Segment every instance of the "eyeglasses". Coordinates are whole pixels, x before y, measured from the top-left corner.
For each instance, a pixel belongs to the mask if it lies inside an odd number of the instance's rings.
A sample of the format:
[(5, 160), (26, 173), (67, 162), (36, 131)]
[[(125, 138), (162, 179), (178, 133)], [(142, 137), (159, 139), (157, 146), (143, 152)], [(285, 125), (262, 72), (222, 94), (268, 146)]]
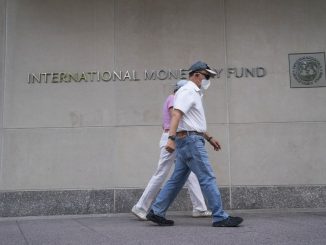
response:
[(209, 74), (202, 73), (200, 72), (196, 72), (198, 73), (204, 76), (205, 76), (206, 80), (209, 80), (210, 76)]

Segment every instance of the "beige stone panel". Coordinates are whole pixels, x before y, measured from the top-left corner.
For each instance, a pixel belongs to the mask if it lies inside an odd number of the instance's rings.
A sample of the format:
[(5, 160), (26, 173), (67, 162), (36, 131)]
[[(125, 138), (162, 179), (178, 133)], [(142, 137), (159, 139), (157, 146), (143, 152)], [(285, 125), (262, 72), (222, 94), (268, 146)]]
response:
[(4, 122), (6, 128), (24, 128), (47, 127), (69, 127), (92, 126), (114, 125), (116, 120), (114, 89), (114, 84), (91, 84), (51, 84), (43, 86), (33, 85), (23, 85), (12, 93), (11, 89), (6, 90), (5, 111), (5, 118)]
[[(6, 13), (5, 11), (6, 1), (2, 0), (0, 0), (0, 151), (2, 151), (3, 143), (3, 106), (4, 86), (4, 78), (5, 76), (4, 72), (5, 60), (5, 40), (6, 34), (5, 36), (6, 31), (5, 26), (5, 21)], [(0, 152), (0, 174), (2, 170), (2, 155)]]
[(229, 80), (230, 94), (230, 100), (229, 110), (231, 123), (271, 122), (311, 121), (326, 121), (326, 116), (325, 111), (326, 99), (325, 95), (326, 87), (312, 88), (290, 88), (290, 82), (288, 73), (283, 72), (279, 74), (270, 74), (263, 78), (240, 78), (242, 79), (233, 78)]
[(116, 160), (113, 166), (114, 175), (113, 178), (114, 187), (140, 187), (142, 188), (146, 186), (150, 178), (156, 169), (158, 163), (160, 150), (159, 147), (159, 143), (162, 132), (161, 128), (156, 126), (139, 127), (135, 126), (136, 127), (121, 127), (117, 130), (115, 140), (114, 138)]
[(115, 6), (118, 1), (114, 0), (100, 0), (90, 1), (84, 0), (88, 3), (93, 3), (93, 9), (94, 15), (93, 26), (95, 34), (93, 37), (95, 39), (93, 44), (95, 47), (95, 53), (94, 51), (95, 59), (95, 68), (100, 71), (110, 71), (116, 69), (116, 64), (115, 59), (116, 55), (115, 40)]
[[(165, 70), (188, 69), (193, 62), (199, 60), (205, 60), (211, 67), (218, 68), (224, 64), (225, 55), (224, 48), (224, 27), (223, 2), (206, 0), (201, 2), (189, 1), (186, 4), (182, 1), (174, 1), (172, 5), (170, 1), (152, 1), (140, 0), (136, 1), (124, 0), (116, 2), (116, 18), (117, 68), (124, 69), (130, 67), (139, 71)], [(206, 110), (211, 112), (207, 118), (209, 122), (214, 123), (226, 122), (225, 80), (221, 79), (213, 79), (211, 87), (207, 93), (206, 104)], [(166, 95), (171, 92), (170, 86), (177, 81), (173, 77), (164, 81), (158, 79), (151, 81), (154, 86), (146, 82), (138, 82), (140, 90), (148, 86), (152, 87), (151, 93), (159, 95), (159, 101), (150, 101), (150, 103), (160, 104)], [(205, 15), (197, 16), (192, 14), (196, 11), (204, 6), (211, 6), (205, 10)], [(118, 106), (131, 103), (128, 101), (124, 101), (125, 96), (117, 95)], [(157, 106), (151, 109), (154, 114)], [(145, 78), (144, 74), (139, 74), (141, 78)], [(135, 107), (136, 105), (140, 102), (135, 101)], [(154, 117), (154, 123), (158, 122)], [(124, 119), (117, 118), (119, 121)], [(132, 114), (131, 117), (137, 117)], [(143, 99), (151, 99), (145, 97)]]
[(203, 100), (203, 104), (205, 109), (206, 119), (208, 124), (215, 124), (226, 123), (227, 121), (227, 99), (226, 88), (225, 84), (226, 82), (224, 78), (216, 79), (210, 79), (211, 83), (210, 87), (206, 90), (204, 92)]
[(288, 53), (324, 52), (326, 48), (325, 40), (326, 36), (325, 32), (321, 31), (320, 27), (326, 24), (326, 19), (324, 13), (326, 9), (326, 2), (318, 0), (310, 1), (297, 0), (283, 1), (252, 0), (239, 1), (231, 0), (226, 2), (227, 20), (227, 46), (228, 62), (230, 67), (253, 67), (262, 66), (266, 68), (268, 74), (263, 78), (229, 78), (230, 90), (230, 122), (236, 123), (259, 122), (313, 121), (324, 121), (326, 117), (324, 111), (326, 87), (319, 88), (299, 89), (290, 88)]
[(206, 148), (208, 151), (210, 161), (217, 179), (218, 186), (229, 186), (230, 184), (229, 158), (229, 154), (228, 129), (226, 125), (222, 124), (208, 124), (208, 130), (209, 134), (219, 141), (221, 147), (221, 151), (214, 151), (211, 145), (206, 141)]
[(231, 162), (231, 185), (322, 185), (326, 183), (325, 180), (326, 166), (325, 168), (326, 123), (266, 123), (258, 124), (237, 124), (231, 125), (230, 132)]
[[(96, 50), (96, 46), (97, 34), (103, 35), (104, 30), (101, 26), (113, 20), (113, 11), (106, 11), (106, 19), (99, 15), (98, 8), (103, 8), (100, 1), (91, 2), (85, 0), (65, 1), (61, 0), (57, 1), (47, 0), (26, 0), (24, 1), (14, 0), (7, 3), (8, 15), (7, 26), (8, 24), (8, 66), (14, 70), (14, 74), (23, 68), (30, 72), (42, 72), (46, 70), (59, 71), (70, 69), (78, 70), (91, 69), (97, 69), (96, 65), (97, 55), (109, 50)], [(106, 29), (106, 40), (111, 40), (109, 47), (113, 45), (113, 24)], [(108, 1), (107, 10), (113, 6), (112, 1)], [(113, 54), (113, 48), (111, 48), (111, 54)]]
[(246, 0), (242, 1), (234, 0), (227, 0), (226, 7), (227, 18), (226, 22), (227, 34), (227, 46), (228, 62), (230, 66), (240, 67), (245, 65), (250, 66), (255, 66), (259, 65), (267, 67), (269, 73), (288, 72), (288, 53), (324, 52), (326, 48), (325, 40), (326, 34), (322, 29), (326, 22), (325, 12), (326, 10), (326, 2), (322, 0), (314, 0), (310, 1), (300, 0), (276, 0), (272, 1), (266, 0)]
[[(138, 69), (175, 69), (188, 68), (195, 61), (201, 59), (215, 67), (219, 64), (224, 63), (225, 52), (224, 51), (224, 18), (222, 5), (223, 1), (208, 0), (200, 1), (168, 1), (160, 0), (156, 1), (144, 0), (123, 0), (117, 2), (117, 26), (116, 30), (117, 40), (117, 67), (134, 66)], [(198, 15), (193, 14), (204, 8), (203, 14)]]
[[(4, 87), (4, 83), (5, 73), (4, 75), (5, 67), (5, 45), (6, 39), (5, 41), (6, 35), (6, 30), (5, 26), (6, 20), (6, 13), (5, 9), (6, 4), (4, 0), (0, 0), (0, 130), (3, 126), (3, 105)], [(0, 138), (0, 150), (1, 148), (1, 139), (3, 138)]]
[(5, 114), (5, 126), (13, 128), (28, 127), (73, 127), (72, 118), (84, 118), (84, 124), (94, 126), (115, 124), (114, 102), (113, 89), (104, 82), (83, 82), (79, 83), (75, 82), (69, 83), (28, 84), (28, 74), (44, 72), (91, 72), (99, 69), (114, 70), (114, 42), (113, 1), (97, 1), (93, 2), (84, 0), (72, 1), (51, 1), (28, 0), (24, 1), (7, 1), (7, 44)]
[(113, 181), (115, 177), (114, 167), (115, 161), (115, 150), (116, 134), (114, 128), (100, 128), (64, 129), (31, 129), (5, 130), (4, 135), (4, 140), (3, 163), (0, 180), (0, 189), (5, 190), (15, 190), (19, 189), (24, 190), (53, 189), (95, 189), (116, 187)]
[(162, 114), (163, 104), (168, 95), (173, 91), (173, 85), (167, 83), (147, 81), (140, 82), (129, 82), (118, 85), (115, 86), (116, 120), (117, 125), (154, 125), (158, 126), (162, 125)]

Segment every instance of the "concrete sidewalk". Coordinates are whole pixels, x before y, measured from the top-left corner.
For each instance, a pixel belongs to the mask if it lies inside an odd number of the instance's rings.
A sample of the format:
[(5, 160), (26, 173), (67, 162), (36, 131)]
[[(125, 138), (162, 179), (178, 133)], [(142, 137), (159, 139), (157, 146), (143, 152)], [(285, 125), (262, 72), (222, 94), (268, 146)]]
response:
[(265, 244), (322, 245), (326, 245), (326, 210), (287, 210), (279, 211), (265, 210), (255, 211), (244, 211), (230, 212), (234, 215), (239, 215), (244, 218), (244, 222), (239, 228), (217, 228), (211, 227), (211, 220), (207, 218), (192, 218), (189, 212), (169, 212), (167, 217), (175, 220), (175, 226), (169, 227), (160, 227), (150, 222), (139, 221), (131, 214), (117, 214), (82, 216), (65, 216), (10, 218), (0, 218), (0, 245), (36, 245), (40, 244), (49, 245), (55, 244), (98, 245), (104, 244), (115, 245), (144, 244), (148, 245), (179, 244), (195, 245), (202, 244), (225, 244), (229, 245), (236, 244), (260, 245)]

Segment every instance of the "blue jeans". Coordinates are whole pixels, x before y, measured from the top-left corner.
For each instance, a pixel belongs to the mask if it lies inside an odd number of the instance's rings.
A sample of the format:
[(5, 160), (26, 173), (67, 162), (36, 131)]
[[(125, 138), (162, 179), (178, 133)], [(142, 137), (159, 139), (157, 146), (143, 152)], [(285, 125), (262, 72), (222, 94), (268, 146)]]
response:
[(207, 201), (208, 207), (211, 209), (212, 213), (213, 222), (221, 221), (227, 218), (228, 214), (223, 210), (221, 198), (213, 171), (209, 161), (207, 152), (205, 148), (205, 141), (203, 137), (198, 135), (190, 135), (183, 138), (176, 138), (176, 162), (174, 172), (161, 191), (152, 206), (154, 214), (164, 217), (169, 207), (185, 183), (191, 171), (197, 176), (202, 192)]

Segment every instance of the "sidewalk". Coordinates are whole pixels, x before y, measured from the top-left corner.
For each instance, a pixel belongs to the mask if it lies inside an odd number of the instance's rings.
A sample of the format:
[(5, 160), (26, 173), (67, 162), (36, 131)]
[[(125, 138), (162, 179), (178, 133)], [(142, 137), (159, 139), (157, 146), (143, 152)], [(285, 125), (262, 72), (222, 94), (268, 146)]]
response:
[(230, 245), (234, 244), (259, 245), (265, 244), (320, 245), (326, 245), (326, 210), (292, 210), (274, 211), (270, 210), (238, 211), (229, 213), (244, 217), (244, 222), (239, 228), (215, 228), (210, 226), (211, 222), (210, 218), (192, 218), (189, 212), (170, 212), (167, 217), (175, 220), (175, 226), (169, 227), (160, 227), (150, 222), (139, 221), (131, 214), (119, 214), (76, 216), (65, 216), (10, 218), (0, 218), (0, 245), (36, 245), (40, 244), (49, 245), (73, 244), (80, 245), (100, 245), (104, 244), (115, 245), (129, 245), (133, 244), (142, 245), (185, 244), (190, 245), (209, 244)]

